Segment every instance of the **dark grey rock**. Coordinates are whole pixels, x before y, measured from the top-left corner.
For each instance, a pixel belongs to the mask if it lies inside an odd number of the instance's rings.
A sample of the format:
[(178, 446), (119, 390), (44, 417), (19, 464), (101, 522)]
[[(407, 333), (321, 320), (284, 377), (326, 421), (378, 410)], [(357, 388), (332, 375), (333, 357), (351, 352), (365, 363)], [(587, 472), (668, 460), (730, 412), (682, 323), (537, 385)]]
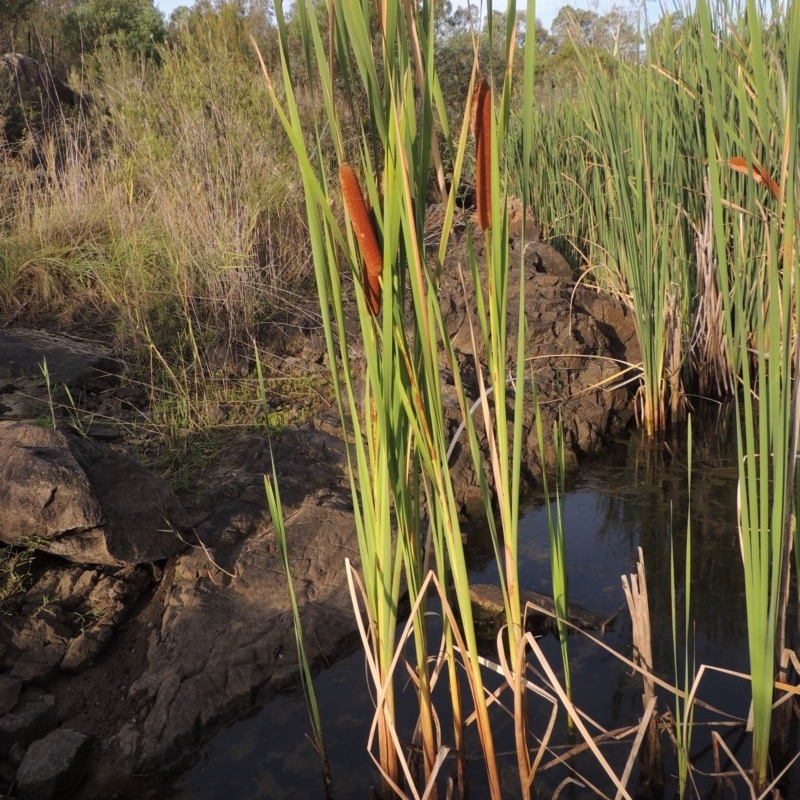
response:
[[(260, 504), (235, 498), (217, 504), (209, 521), (199, 531), (200, 538), (222, 531), (208, 551), (197, 548), (175, 559), (160, 625), (151, 633), (146, 671), (130, 688), (130, 699), (145, 712), (137, 734), (128, 738), (135, 743), (135, 769), (142, 772), (156, 771), (177, 760), (202, 740), (203, 732), (243, 714), (259, 697), (264, 699), (296, 679), (298, 665), (288, 593), (281, 560), (263, 498), (263, 474), (269, 471), (269, 447), (260, 437), (246, 436), (229, 448), (230, 459), (224, 458), (219, 470), (231, 469), (228, 486), (236, 486), (237, 495), (255, 498), (260, 483), (262, 495)], [(353, 512), (341, 501), (341, 494), (321, 487), (319, 481), (334, 486), (341, 477), (341, 464), (334, 456), (335, 442), (314, 431), (312, 436), (331, 445), (328, 462), (322, 461), (315, 446), (305, 456), (301, 437), (291, 436), (292, 459), (303, 464), (304, 486), (295, 488), (293, 479), (281, 484), (291, 562), (297, 567), (299, 580), (294, 581), (304, 626), (315, 634), (307, 639), (311, 661), (328, 660), (348, 645), (354, 630), (352, 607), (346, 586), (345, 557), (358, 561)], [(276, 459), (291, 451), (276, 447)]]
[(24, 684), (35, 684), (41, 686), (47, 686), (58, 673), (60, 664), (64, 654), (64, 648), (59, 644), (51, 644), (35, 649), (24, 651), (16, 662), (10, 673), (12, 677), (20, 679)]
[(70, 642), (64, 655), (60, 665), (62, 671), (74, 674), (82, 671), (91, 665), (113, 635), (113, 628), (109, 625), (102, 625), (81, 633)]
[(92, 493), (88, 478), (67, 447), (64, 435), (54, 429), (18, 422), (0, 422), (0, 539), (8, 544), (22, 547), (32, 541), (43, 546), (49, 541), (65, 533), (71, 534), (98, 529), (105, 522), (101, 507)]
[(75, 788), (83, 775), (91, 745), (91, 738), (77, 731), (61, 728), (34, 742), (30, 745), (18, 770), (16, 778), (17, 790), (20, 800), (59, 800)]
[(11, 712), (0, 718), (0, 757), (7, 757), (14, 745), (25, 747), (31, 742), (44, 736), (57, 726), (55, 699), (53, 695), (36, 688), (29, 688), (24, 691), (17, 704)]
[[(123, 365), (100, 346), (61, 334), (55, 335), (47, 332), (20, 328), (4, 328), (0, 334), (0, 417), (5, 419), (28, 420), (39, 418), (48, 419), (55, 413), (59, 418), (66, 409), (72, 410), (70, 398), (77, 399), (89, 393), (101, 392), (118, 383)], [(46, 365), (48, 378), (46, 382), (41, 368)]]
[(18, 678), (12, 677), (8, 675), (0, 674), (0, 717), (6, 714), (13, 709), (17, 702), (21, 693), (23, 685), (22, 681)]

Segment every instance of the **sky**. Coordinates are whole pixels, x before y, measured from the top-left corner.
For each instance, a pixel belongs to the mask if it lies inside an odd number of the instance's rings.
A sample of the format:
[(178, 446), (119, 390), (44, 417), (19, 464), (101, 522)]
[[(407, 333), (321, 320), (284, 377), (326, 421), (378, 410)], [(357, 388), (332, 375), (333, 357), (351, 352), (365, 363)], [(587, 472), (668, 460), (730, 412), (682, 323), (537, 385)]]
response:
[[(568, 4), (576, 8), (590, 8), (602, 14), (615, 3), (614, 0), (536, 0), (536, 15), (549, 30), (553, 19), (561, 7)], [(168, 18), (175, 8), (182, 5), (192, 5), (191, 0), (155, 0), (155, 5)], [(505, 11), (507, 6), (506, 0), (493, 0), (493, 11)], [(617, 0), (616, 4), (627, 7), (633, 4), (624, 0)], [(654, 0), (649, 0), (648, 11), (658, 7)], [(455, 6), (466, 6), (465, 0), (453, 0)], [(517, 8), (524, 8), (526, 4), (524, 0), (518, 0)], [(651, 20), (652, 22), (660, 15), (654, 14)], [(485, 10), (485, 0), (483, 4)]]

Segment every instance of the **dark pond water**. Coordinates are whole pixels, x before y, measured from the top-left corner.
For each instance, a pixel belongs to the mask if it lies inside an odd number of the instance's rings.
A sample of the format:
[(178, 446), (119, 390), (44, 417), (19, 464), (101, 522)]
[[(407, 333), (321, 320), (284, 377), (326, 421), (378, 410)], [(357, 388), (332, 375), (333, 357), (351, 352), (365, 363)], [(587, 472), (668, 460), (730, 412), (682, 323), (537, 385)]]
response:
[[(568, 488), (564, 509), (571, 599), (593, 610), (609, 614), (623, 608), (602, 641), (629, 657), (631, 653), (631, 627), (619, 576), (634, 571), (638, 546), (644, 551), (653, 628), (653, 650), (656, 673), (671, 681), (674, 673), (671, 624), (670, 548), (673, 541), (677, 558), (679, 607), (685, 593), (682, 583), (687, 517), (687, 469), (685, 447), (681, 442), (648, 447), (636, 439), (620, 443), (598, 461), (586, 465)], [(748, 665), (743, 590), (735, 517), (735, 463), (725, 430), (717, 427), (696, 438), (691, 500), (693, 645), (695, 662), (746, 671)], [(307, 713), (302, 694), (277, 698), (255, 716), (223, 730), (205, 747), (197, 764), (176, 781), (172, 795), (175, 800), (324, 798), (318, 758), (308, 739)], [(366, 798), (378, 775), (365, 752), (372, 707), (366, 687), (363, 655), (357, 652), (318, 675), (316, 685), (337, 798)], [(620, 661), (579, 635), (569, 637), (575, 704), (608, 729), (636, 724), (642, 714), (641, 681)], [(523, 521), (521, 583), (524, 588), (548, 592), (551, 584), (545, 512), (533, 502)], [(701, 698), (741, 718), (748, 712), (748, 685), (713, 673), (702, 683)], [(489, 545), (477, 531), (471, 538), (474, 580), (485, 583), (497, 580)], [(509, 723), (503, 723), (497, 735), (503, 780), (511, 797), (518, 793)], [(555, 769), (539, 775), (535, 785), (539, 797), (551, 797), (566, 773)], [(486, 797), (478, 749), (470, 744), (472, 797)], [(630, 739), (606, 751), (619, 774), (630, 749)], [(558, 643), (552, 635), (539, 640), (553, 666), (561, 663)], [(577, 765), (613, 795), (612, 789), (588, 757)], [(697, 733), (694, 743), (702, 765), (711, 768), (710, 755), (701, 753), (708, 741), (707, 733)], [(733, 728), (727, 738), (747, 763), (749, 746)], [(576, 798), (594, 796), (584, 788), (568, 786), (559, 797)], [(676, 769), (665, 735), (665, 775)], [(555, 736), (567, 742), (563, 719)], [(668, 779), (665, 797), (673, 797), (675, 785)], [(658, 701), (661, 713), (669, 707), (665, 694)], [(542, 709), (531, 711), (535, 730)]]

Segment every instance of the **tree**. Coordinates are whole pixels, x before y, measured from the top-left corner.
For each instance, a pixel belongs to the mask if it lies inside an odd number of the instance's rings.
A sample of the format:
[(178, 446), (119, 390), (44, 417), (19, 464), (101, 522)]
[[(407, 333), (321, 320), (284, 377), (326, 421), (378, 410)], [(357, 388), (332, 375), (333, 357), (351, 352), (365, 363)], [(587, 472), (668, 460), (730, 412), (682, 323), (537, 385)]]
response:
[(642, 42), (633, 14), (620, 5), (614, 5), (608, 12), (596, 21), (595, 46), (605, 48), (616, 58), (628, 61), (635, 60), (638, 55)]
[(27, 18), (33, 7), (35, 0), (0, 0), (0, 54), (19, 49), (15, 40), (19, 25)]
[(595, 11), (584, 9), (577, 9), (569, 5), (562, 6), (553, 21), (551, 28), (551, 34), (560, 48), (571, 41), (578, 47), (584, 47), (594, 44), (595, 29), (599, 16)]
[(445, 13), (441, 20), (437, 22), (436, 30), (437, 41), (442, 42), (451, 37), (467, 34), (474, 32), (478, 33), (480, 29), (480, 20), (478, 7), (473, 4), (464, 7), (460, 6), (453, 8), (451, 3), (447, 2), (444, 6)]
[(589, 9), (576, 9), (569, 5), (564, 6), (560, 9), (553, 22), (551, 33), (557, 48), (562, 47), (571, 41), (578, 49), (594, 48), (607, 51), (615, 58), (626, 60), (634, 60), (638, 55), (642, 42), (638, 29), (637, 11), (615, 4), (603, 15)]
[(551, 51), (555, 49), (555, 40), (539, 18), (537, 17), (535, 21), (534, 41), (536, 49), (545, 54), (550, 54)]
[(90, 53), (102, 44), (110, 44), (115, 47), (150, 57), (155, 55), (159, 44), (163, 43), (166, 37), (166, 30), (163, 17), (150, 0), (87, 0), (65, 14), (62, 19), (62, 28), (65, 44), (75, 54)]

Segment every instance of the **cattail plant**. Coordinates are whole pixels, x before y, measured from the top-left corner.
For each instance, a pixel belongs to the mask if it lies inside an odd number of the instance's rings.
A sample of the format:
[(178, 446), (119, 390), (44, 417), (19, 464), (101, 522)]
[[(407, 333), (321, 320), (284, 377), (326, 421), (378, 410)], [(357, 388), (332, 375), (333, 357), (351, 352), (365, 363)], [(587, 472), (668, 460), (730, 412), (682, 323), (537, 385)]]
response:
[(731, 169), (741, 174), (750, 175), (756, 183), (765, 186), (773, 198), (777, 199), (781, 193), (779, 184), (773, 180), (767, 171), (757, 161), (750, 161), (749, 165), (746, 158), (739, 156), (735, 156), (728, 159), (727, 164)]
[[(719, 287), (724, 306), (725, 330), (734, 371), (743, 388), (736, 396), (739, 479), (739, 535), (745, 578), (752, 698), (752, 780), (755, 791), (762, 792), (767, 782), (776, 670), (783, 657), (792, 532), (796, 529), (796, 457), (800, 405), (797, 333), (800, 328), (800, 213), (797, 206), (800, 181), (800, 2), (791, 0), (768, 21), (753, 0), (742, 5), (700, 0), (697, 8), (702, 27), (698, 56), (703, 66), (705, 134)], [(743, 188), (729, 179), (732, 170), (753, 177)], [(776, 181), (761, 165), (780, 164)], [(750, 190), (754, 183), (764, 185), (769, 195)]]
[[(407, 665), (418, 697), (423, 789), (432, 797), (443, 756), (437, 740), (431, 688), (435, 673), (447, 672), (454, 723), (453, 742), (461, 761), (465, 752), (463, 726), (473, 718), (484, 757), (489, 797), (500, 798), (499, 775), (472, 616), (467, 569), (455, 495), (447, 464), (448, 437), (440, 377), (442, 362), (453, 371), (477, 473), (482, 476), (484, 457), (469, 412), (470, 407), (439, 306), (437, 286), (471, 127), (475, 138), (478, 220), (485, 237), (487, 295), (479, 300), (473, 347), (482, 383), (481, 404), (496, 495), (495, 499), (482, 481), (488, 521), (495, 530), (494, 503), (501, 521), (494, 540), (502, 569), (518, 726), (517, 751), (524, 796), (530, 793), (531, 775), (524, 719), (524, 647), (516, 563), (525, 367), (524, 290), (521, 294), (516, 350), (509, 353), (507, 327), (509, 270), (520, 266), (510, 264), (501, 149), (507, 137), (512, 70), (478, 79), (475, 66), (467, 115), (457, 139), (451, 140), (432, 55), (433, 4), (424, 16), (415, 2), (379, 4), (380, 40), (376, 54), (367, 6), (346, 3), (330, 5), (330, 53), (326, 49), (314, 14), (300, 13), (307, 60), (324, 101), (325, 117), (318, 126), (334, 145), (349, 227), (340, 228), (331, 210), (333, 188), (323, 166), (321, 138), (309, 150), (292, 85), (291, 54), (284, 50), (282, 100), (270, 75), (266, 76), (272, 99), (298, 156), (303, 177), (318, 290), (342, 423), (352, 431), (348, 446), (362, 573), (351, 572), (355, 603), (363, 628), (378, 708), (374, 727), (386, 795), (414, 784), (395, 731), (395, 669), (410, 657), (394, 645), (401, 586), (409, 592), (414, 662)], [(422, 237), (428, 172), (443, 173), (435, 160), (438, 136), (444, 136), (454, 164), (437, 264), (428, 265)], [(346, 103), (355, 108), (366, 97), (369, 121), (359, 132), (357, 164), (345, 146), (332, 74), (333, 58), (343, 71)], [(432, 670), (426, 628), (424, 587), (433, 585), (425, 570), (433, 568), (436, 586), (448, 587), (443, 626), (442, 658)], [(350, 271), (364, 290), (355, 292), (363, 367), (353, 362), (350, 327), (345, 324), (343, 272)], [(525, 91), (533, 92), (533, 48), (526, 52)], [(471, 258), (470, 273), (476, 287), (484, 285), (476, 258)], [(511, 401), (506, 377), (509, 361), (517, 389)], [(532, 124), (525, 124), (524, 147), (532, 151)], [(506, 31), (509, 54), (517, 44), (513, 28)], [(491, 86), (503, 86), (497, 112)], [(461, 710), (463, 684), (472, 708)], [(278, 2), (279, 27), (284, 17)]]

